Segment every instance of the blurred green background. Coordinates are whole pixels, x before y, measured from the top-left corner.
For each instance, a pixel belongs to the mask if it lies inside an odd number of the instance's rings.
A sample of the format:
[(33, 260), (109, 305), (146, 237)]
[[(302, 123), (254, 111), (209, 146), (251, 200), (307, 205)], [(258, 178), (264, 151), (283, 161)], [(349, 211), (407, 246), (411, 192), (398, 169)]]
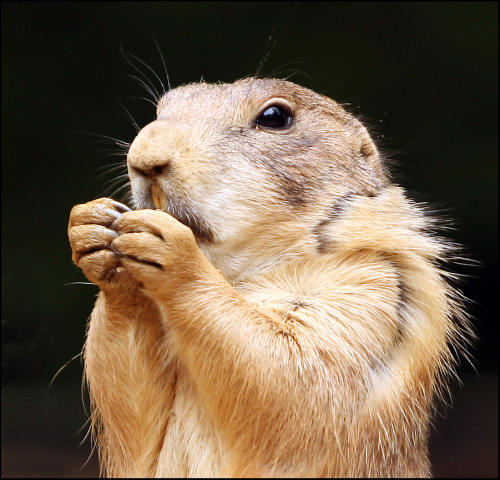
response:
[(148, 64), (165, 81), (162, 62), (153, 35), (164, 56), (172, 86), (199, 80), (229, 82), (255, 72), (266, 50), (270, 34), (275, 42), (261, 73), (284, 77), (296, 72), (292, 80), (336, 99), (371, 126), (375, 139), (395, 162), (395, 178), (417, 200), (429, 202), (455, 220), (454, 240), (466, 246), (467, 256), (481, 262), (480, 267), (456, 266), (465, 277), (462, 289), (472, 301), (470, 308), (480, 340), (472, 351), (477, 372), (463, 361), (461, 372), (464, 385), (454, 384), (454, 409), (445, 410), (446, 418), (439, 418), (431, 444), (435, 476), (497, 477), (497, 349), (498, 327), (497, 226), (498, 4), (494, 2), (311, 2), (304, 3), (252, 2), (2, 2), (2, 476), (69, 477), (96, 476), (96, 454), (83, 466), (92, 449), (84, 425), (86, 418), (80, 397), (81, 363), (77, 356), (48, 387), (56, 371), (82, 350), (87, 319), (98, 291), (93, 285), (75, 284), (86, 280), (71, 262), (66, 230), (70, 207), (104, 195), (116, 173), (103, 173), (101, 168), (126, 158), (113, 156), (114, 144), (82, 132), (91, 132), (131, 142), (136, 132), (119, 103), (126, 107), (141, 127), (154, 119), (154, 106), (137, 98), (146, 94), (127, 74), (137, 74), (120, 53), (120, 46)]

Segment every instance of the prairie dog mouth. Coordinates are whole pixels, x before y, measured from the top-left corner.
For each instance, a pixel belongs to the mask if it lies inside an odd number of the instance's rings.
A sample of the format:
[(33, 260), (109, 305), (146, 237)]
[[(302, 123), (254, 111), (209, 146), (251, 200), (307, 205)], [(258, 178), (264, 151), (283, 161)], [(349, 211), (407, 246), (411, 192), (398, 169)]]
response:
[(167, 195), (160, 186), (155, 183), (150, 187), (151, 198), (154, 205), (155, 209), (163, 211), (169, 214), (183, 224), (190, 228), (198, 240), (205, 243), (212, 243), (214, 240), (214, 235), (210, 228), (202, 218), (202, 217), (187, 207), (186, 203), (179, 199), (175, 200), (171, 198), (167, 199)]
[(155, 208), (160, 210), (165, 211), (166, 207), (166, 195), (162, 188), (158, 185), (154, 183), (151, 187), (151, 194), (152, 198)]

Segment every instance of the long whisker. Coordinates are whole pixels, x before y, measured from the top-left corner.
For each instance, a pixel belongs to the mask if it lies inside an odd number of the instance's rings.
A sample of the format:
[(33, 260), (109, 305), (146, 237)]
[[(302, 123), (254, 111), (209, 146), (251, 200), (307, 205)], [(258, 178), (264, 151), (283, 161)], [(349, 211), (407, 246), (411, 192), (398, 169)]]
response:
[(162, 87), (162, 90), (165, 91), (164, 85), (161, 80), (156, 73), (150, 66), (140, 59), (134, 55), (129, 52), (125, 52), (120, 45), (121, 52), (124, 57), (129, 64), (135, 70), (145, 79), (144, 86), (148, 85), (149, 87), (148, 91), (152, 94), (154, 100), (155, 100), (157, 103), (161, 95), (157, 90), (154, 84), (147, 75), (134, 64), (130, 59), (131, 58), (145, 67), (154, 75), (159, 82)]
[(121, 175), (117, 177), (114, 177), (106, 182), (105, 181), (104, 188), (105, 186), (105, 191), (108, 192), (120, 185), (127, 182), (123, 175)]
[(128, 142), (123, 141), (113, 137), (93, 132), (81, 131), (74, 131), (72, 132), (76, 133), (93, 136), (98, 137), (102, 139), (109, 140), (111, 141), (118, 146), (120, 146), (127, 149), (127, 151), (130, 146), (130, 143)]
[(136, 76), (132, 74), (124, 74), (123, 76), (131, 78), (134, 81), (146, 90), (151, 96), (156, 105), (159, 99), (160, 98), (158, 93), (155, 88), (150, 86), (147, 82)]
[[(95, 176), (93, 180), (98, 180), (107, 176), (111, 174), (116, 171), (122, 171), (125, 169), (126, 172), (126, 165), (122, 165), (119, 167), (113, 167), (107, 170), (102, 171), (99, 175)], [(109, 182), (117, 179), (116, 178), (116, 177), (112, 177), (114, 178), (108, 181)], [(123, 176), (122, 174), (120, 177)]]
[[(158, 51), (161, 58), (166, 78), (168, 87), (168, 90), (171, 90), (171, 85), (169, 75), (167, 70), (165, 61), (162, 53), (158, 43), (154, 35), (152, 29), (151, 31), (152, 35)], [(164, 88), (163, 94), (164, 93), (166, 93)]]
[(127, 162), (123, 161), (121, 162), (117, 162), (104, 165), (101, 166), (96, 168), (96, 172), (99, 172), (104, 170), (107, 171), (113, 171), (118, 170), (122, 168), (126, 168), (126, 163)]
[(148, 98), (139, 96), (131, 96), (131, 98), (136, 98), (147, 102), (152, 104), (155, 108), (156, 110), (157, 105), (154, 101)]
[[(127, 53), (133, 58), (137, 61), (139, 62), (151, 72), (159, 82), (162, 88), (162, 93), (166, 92), (164, 85), (160, 78), (152, 68), (145, 62), (134, 55), (130, 53)], [(162, 95), (158, 95), (158, 99), (160, 96)]]
[[(124, 194), (128, 194), (130, 191), (130, 182), (128, 181), (123, 185), (110, 192), (109, 195), (112, 198), (118, 197), (120, 195)], [(106, 191), (109, 191), (112, 187), (111, 185), (110, 188)]]
[(114, 185), (120, 181), (128, 179), (128, 174), (126, 173), (115, 177), (114, 178), (109, 180), (104, 183), (104, 186)]
[(140, 128), (135, 120), (129, 111), (119, 99), (117, 99), (118, 102), (121, 107), (129, 120), (130, 120), (136, 131), (136, 133), (138, 133), (140, 129)]
[(302, 74), (305, 77), (310, 81), (313, 79), (305, 72), (301, 70), (297, 69), (289, 68), (285, 68), (294, 65), (307, 63), (302, 61), (292, 61), (294, 62), (289, 62), (282, 65), (273, 70), (270, 74), (271, 77), (278, 77), (283, 78), (282, 76), (283, 75), (288, 73), (290, 75), (283, 77), (287, 80), (293, 76), (298, 74)]

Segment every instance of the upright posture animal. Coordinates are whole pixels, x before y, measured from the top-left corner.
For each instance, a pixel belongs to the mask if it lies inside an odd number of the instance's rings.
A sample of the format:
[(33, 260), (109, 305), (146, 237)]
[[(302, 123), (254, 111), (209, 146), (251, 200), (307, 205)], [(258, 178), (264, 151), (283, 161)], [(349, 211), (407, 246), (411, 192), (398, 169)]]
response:
[(332, 100), (286, 80), (246, 78), (231, 84), (190, 84), (168, 91), (157, 104), (157, 119), (141, 130), (130, 147), (127, 158), (134, 210), (106, 197), (73, 207), (68, 228), (74, 261), (101, 290), (89, 322), (84, 358), (92, 408), (92, 420), (104, 475), (111, 476), (296, 476), (430, 476), (427, 444), (433, 403), (454, 363), (450, 351), (460, 336), (461, 307), (440, 266), (448, 257), (449, 246), (430, 232), (434, 222), (392, 182), (366, 127)]

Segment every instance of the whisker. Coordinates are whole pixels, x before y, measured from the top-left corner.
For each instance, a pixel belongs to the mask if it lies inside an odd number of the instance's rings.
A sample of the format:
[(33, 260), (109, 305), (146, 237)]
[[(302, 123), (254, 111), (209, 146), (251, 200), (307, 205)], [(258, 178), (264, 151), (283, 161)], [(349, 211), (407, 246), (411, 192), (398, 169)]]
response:
[[(144, 80), (143, 85), (152, 95), (156, 103), (160, 97), (160, 95), (151, 79), (140, 69), (139, 69), (135, 63), (131, 61), (131, 58), (143, 65), (152, 72), (154, 76), (158, 79), (164, 91), (163, 85), (158, 76), (151, 67), (134, 55), (129, 52), (123, 50), (122, 46), (120, 46), (121, 53), (127, 62), (135, 71), (139, 73)], [(140, 80), (137, 76), (136, 79)]]
[(105, 182), (104, 185), (105, 186), (113, 185), (123, 180), (128, 179), (128, 174), (124, 174), (113, 178)]
[(126, 157), (127, 153), (128, 153), (128, 149), (125, 149), (121, 151), (111, 151), (113, 150), (106, 151), (107, 154), (111, 156), (115, 156)]
[(127, 191), (123, 192), (120, 192), (122, 193), (116, 195), (116, 200), (128, 206), (132, 206), (133, 204), (130, 200), (130, 193)]
[[(107, 175), (111, 175), (115, 169), (107, 171), (105, 171), (100, 173), (99, 175), (95, 176), (93, 180), (99, 180), (106, 177)], [(104, 185), (106, 185), (110, 182), (115, 182), (122, 177), (128, 177), (128, 174), (126, 173), (123, 175), (118, 176), (120, 177), (116, 177), (114, 174), (113, 177), (105, 182)]]
[(307, 62), (299, 61), (292, 61), (294, 62), (289, 62), (282, 65), (273, 70), (270, 74), (271, 77), (281, 77), (288, 72), (289, 75), (283, 79), (287, 80), (293, 76), (301, 74), (302, 75), (312, 82), (312, 78), (304, 71), (298, 69), (286, 68), (287, 67), (293, 65), (301, 64), (305, 64)]
[(121, 187), (127, 183), (123, 181), (125, 180), (123, 179), (117, 179), (113, 178), (104, 188), (107, 197), (111, 192), (112, 192), (117, 189)]
[(112, 198), (119, 195), (122, 192), (127, 189), (128, 190), (124, 193), (128, 193), (128, 192), (130, 188), (130, 182), (128, 182), (123, 185), (117, 188), (110, 193), (109, 196)]
[(124, 199), (126, 204), (131, 205), (135, 205), (134, 202), (134, 200), (131, 192), (128, 192), (127, 196)]
[(124, 74), (123, 76), (130, 78), (146, 90), (151, 96), (156, 106), (156, 102), (157, 104), (160, 97), (157, 91), (156, 93), (156, 89), (152, 88), (143, 80), (136, 76), (132, 74)]
[(124, 180), (123, 175), (118, 176), (120, 177), (112, 176), (114, 177), (110, 179), (105, 182), (104, 185), (107, 188), (105, 189), (113, 188), (116, 186), (121, 184)]
[(113, 137), (93, 132), (81, 131), (72, 131), (75, 133), (81, 134), (98, 137), (102, 139), (111, 141), (117, 145), (117, 146), (121, 146), (127, 149), (127, 151), (130, 146), (130, 143)]
[[(152, 31), (151, 29), (151, 31), (152, 35), (158, 51), (161, 58), (166, 78), (168, 87), (168, 90), (171, 90), (171, 87), (169, 75), (167, 70), (165, 61), (162, 53), (158, 43)], [(164, 93), (166, 93), (165, 88), (163, 88), (163, 94)], [(163, 83), (162, 86), (163, 87)]]
[(107, 155), (116, 156), (120, 156), (124, 157), (127, 155), (128, 149), (125, 148), (120, 146), (100, 146), (96, 144), (99, 148), (98, 152), (100, 153), (104, 153)]
[[(136, 56), (128, 52), (128, 54), (134, 58), (135, 60), (139, 62), (151, 72), (159, 82), (162, 88), (162, 92), (165, 93), (166, 91), (163, 83), (160, 78), (156, 73), (147, 63), (140, 59)], [(154, 87), (153, 83), (148, 79), (153, 87)], [(161, 95), (157, 94), (159, 99)], [(155, 90), (157, 92), (156, 87)], [(143, 75), (147, 78), (144, 74)], [(167, 77), (168, 79), (168, 74)]]
[(119, 169), (120, 168), (126, 168), (126, 161), (122, 161), (124, 162), (117, 162), (109, 164), (103, 165), (97, 168), (96, 171), (97, 172), (104, 170), (109, 168), (109, 171), (114, 171)]
[(259, 77), (264, 66), (268, 59), (272, 51), (275, 47), (277, 43), (291, 19), (295, 14), (298, 8), (299, 4), (296, 4), (281, 27), (279, 31), (273, 41), (273, 36), (275, 32), (278, 27), (284, 16), (286, 11), (287, 6), (282, 10), (273, 30), (268, 38), (268, 41), (265, 48), (257, 69), (254, 76)]
[(137, 134), (140, 130), (140, 128), (135, 120), (129, 111), (119, 99), (117, 99), (118, 102), (122, 108), (125, 113), (127, 117), (131, 122), (135, 129)]
[(145, 97), (137, 96), (133, 96), (130, 98), (135, 98), (140, 99), (147, 102), (152, 104), (155, 108), (156, 110), (157, 104), (158, 103), (156, 103), (150, 99)]

